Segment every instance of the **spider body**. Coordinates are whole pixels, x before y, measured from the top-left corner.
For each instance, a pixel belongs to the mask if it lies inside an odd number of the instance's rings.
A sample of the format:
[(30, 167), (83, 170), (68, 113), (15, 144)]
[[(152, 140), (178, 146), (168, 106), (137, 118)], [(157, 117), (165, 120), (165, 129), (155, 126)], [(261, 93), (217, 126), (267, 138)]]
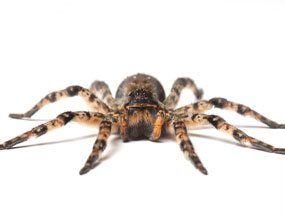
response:
[[(106, 147), (108, 139), (112, 132), (118, 132), (123, 141), (143, 139), (148, 139), (154, 141), (158, 140), (164, 133), (169, 133), (176, 137), (181, 149), (186, 157), (191, 161), (196, 168), (204, 174), (207, 174), (207, 171), (196, 153), (188, 134), (188, 130), (195, 128), (197, 126), (210, 124), (219, 131), (223, 132), (231, 136), (245, 147), (272, 153), (285, 154), (285, 149), (281, 148), (276, 148), (270, 145), (248, 135), (236, 127), (228, 123), (222, 118), (216, 115), (209, 115), (204, 113), (215, 107), (237, 112), (239, 114), (253, 118), (265, 124), (271, 128), (285, 128), (285, 124), (279, 124), (271, 120), (252, 109), (244, 105), (232, 102), (222, 98), (213, 98), (209, 100), (201, 100), (203, 93), (190, 78), (178, 78), (174, 83), (169, 94), (166, 98), (163, 87), (158, 80), (151, 76), (144, 74), (136, 74), (125, 79), (118, 88), (114, 99), (107, 84), (101, 81), (95, 81), (89, 90), (80, 86), (70, 86), (65, 89), (53, 92), (47, 95), (28, 111), (23, 114), (9, 114), (12, 119), (29, 118), (46, 105), (68, 97), (79, 96), (88, 104), (92, 111), (65, 112), (59, 115), (54, 119), (38, 126), (0, 145), (0, 149), (9, 149), (18, 144), (28, 140), (33, 137), (39, 137), (56, 128), (59, 128), (73, 121), (85, 124), (99, 125), (99, 132), (91, 153), (88, 158), (84, 166), (80, 171), (80, 174), (84, 174), (90, 171), (95, 166)], [(188, 88), (192, 90), (197, 100), (197, 102), (175, 109), (178, 102), (181, 92), (184, 88)]]
[(153, 77), (143, 74), (139, 74), (126, 78), (120, 85), (116, 93), (116, 98), (126, 112), (125, 121), (126, 119), (126, 133), (123, 139), (125, 141), (130, 140), (147, 139), (151, 138), (151, 135), (153, 131), (153, 127), (155, 120), (157, 114), (159, 110), (159, 102), (162, 102), (165, 98), (165, 93), (163, 88), (159, 81)]

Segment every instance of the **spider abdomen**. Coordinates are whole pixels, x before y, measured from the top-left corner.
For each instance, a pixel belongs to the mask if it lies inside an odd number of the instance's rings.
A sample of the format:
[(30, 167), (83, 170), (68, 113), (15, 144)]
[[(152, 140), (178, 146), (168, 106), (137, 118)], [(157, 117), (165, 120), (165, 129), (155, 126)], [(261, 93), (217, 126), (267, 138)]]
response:
[(163, 88), (160, 82), (155, 78), (151, 76), (144, 74), (137, 74), (126, 78), (119, 86), (117, 91), (116, 94), (116, 99), (120, 99), (128, 97), (130, 93), (138, 89), (143, 89), (153, 94), (153, 96), (161, 102), (163, 102), (165, 98), (165, 93)]

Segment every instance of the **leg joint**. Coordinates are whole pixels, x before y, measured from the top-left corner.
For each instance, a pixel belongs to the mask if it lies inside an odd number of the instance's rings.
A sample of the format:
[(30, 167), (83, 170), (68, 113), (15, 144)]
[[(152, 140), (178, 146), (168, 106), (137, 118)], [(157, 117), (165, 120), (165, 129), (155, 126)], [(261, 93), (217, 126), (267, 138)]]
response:
[(219, 108), (223, 108), (226, 104), (228, 102), (227, 99), (221, 98), (213, 98), (208, 101), (216, 107)]
[(216, 115), (209, 115), (208, 114), (207, 119), (215, 128), (220, 128), (218, 127), (226, 121), (222, 118)]
[(70, 86), (66, 88), (67, 93), (69, 96), (73, 96), (77, 95), (80, 91), (84, 90), (84, 88), (80, 86), (76, 85), (72, 86)]
[(61, 114), (58, 116), (57, 115), (57, 119), (59, 119), (63, 121), (64, 125), (71, 121), (75, 116), (76, 114), (74, 112), (68, 111), (69, 112), (65, 112)]

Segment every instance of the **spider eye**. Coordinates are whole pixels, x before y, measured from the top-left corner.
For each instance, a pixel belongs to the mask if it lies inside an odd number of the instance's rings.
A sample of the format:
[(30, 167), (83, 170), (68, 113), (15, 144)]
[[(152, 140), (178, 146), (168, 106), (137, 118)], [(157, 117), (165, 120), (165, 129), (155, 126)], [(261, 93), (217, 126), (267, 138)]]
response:
[(129, 94), (129, 95), (131, 98), (140, 99), (148, 99), (152, 98), (152, 93), (147, 91), (143, 89), (138, 89), (134, 91)]
[(150, 91), (143, 89), (137, 89), (129, 94), (130, 102), (128, 103), (129, 105), (142, 104), (148, 104), (157, 105), (157, 102), (153, 96), (153, 95)]

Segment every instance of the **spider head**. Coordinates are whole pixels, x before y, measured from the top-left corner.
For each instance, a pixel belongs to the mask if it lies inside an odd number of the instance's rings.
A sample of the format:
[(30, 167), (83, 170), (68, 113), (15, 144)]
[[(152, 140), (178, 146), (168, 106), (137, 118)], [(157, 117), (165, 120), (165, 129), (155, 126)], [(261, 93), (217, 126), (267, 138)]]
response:
[(129, 95), (129, 102), (125, 106), (127, 113), (127, 135), (129, 140), (140, 139), (149, 138), (153, 130), (153, 125), (156, 115), (158, 111), (158, 103), (151, 92), (143, 89), (139, 89), (132, 91)]
[(127, 105), (130, 107), (157, 107), (158, 103), (157, 102), (153, 96), (153, 95), (151, 92), (144, 89), (137, 89), (133, 91), (129, 94), (129, 101)]

